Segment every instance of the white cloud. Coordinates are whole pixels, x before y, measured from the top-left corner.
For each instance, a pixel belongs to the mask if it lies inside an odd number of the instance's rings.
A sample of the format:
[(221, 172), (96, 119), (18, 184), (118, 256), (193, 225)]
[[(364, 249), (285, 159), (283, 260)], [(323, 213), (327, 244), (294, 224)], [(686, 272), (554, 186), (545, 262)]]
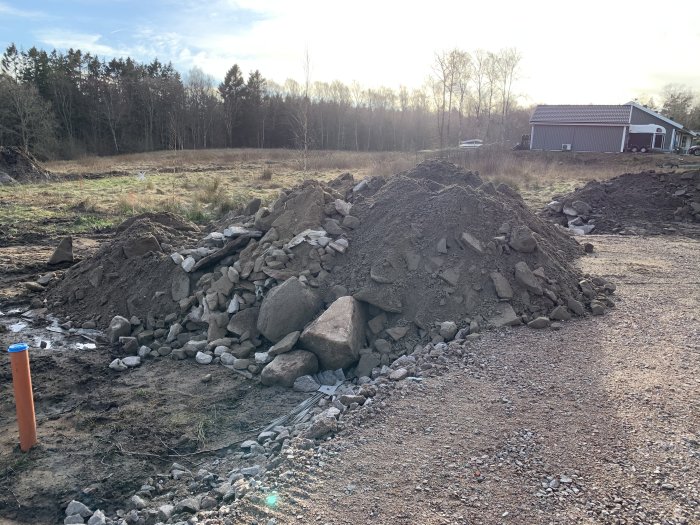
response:
[(11, 6), (3, 2), (0, 2), (0, 15), (33, 19), (45, 18), (48, 15), (42, 11), (30, 10), (22, 9)]
[(265, 77), (281, 83), (288, 78), (303, 79), (305, 49), (309, 48), (312, 81), (355, 80), (368, 87), (421, 86), (430, 72), (435, 52), (456, 47), (467, 50), (517, 47), (524, 56), (517, 90), (528, 102), (621, 103), (642, 93), (657, 94), (667, 82), (683, 82), (700, 91), (700, 69), (693, 66), (692, 49), (700, 48), (700, 15), (692, 12), (674, 19), (673, 28), (651, 23), (648, 13), (657, 11), (657, 0), (637, 0), (633, 10), (627, 5), (606, 0), (592, 0), (576, 9), (565, 8), (559, 0), (543, 0), (536, 3), (506, 0), (497, 3), (436, 0), (416, 7), (404, 1), (357, 0), (343, 3), (315, 0), (292, 2), (281, 0), (217, 0), (204, 4), (190, 0), (180, 11), (174, 10), (158, 27), (146, 26), (116, 34), (119, 44), (98, 35), (53, 30), (40, 36), (44, 42), (57, 47), (78, 47), (105, 56), (129, 54), (143, 61), (172, 61), (184, 73), (194, 65), (220, 80), (231, 65), (238, 63), (245, 73), (258, 68)]

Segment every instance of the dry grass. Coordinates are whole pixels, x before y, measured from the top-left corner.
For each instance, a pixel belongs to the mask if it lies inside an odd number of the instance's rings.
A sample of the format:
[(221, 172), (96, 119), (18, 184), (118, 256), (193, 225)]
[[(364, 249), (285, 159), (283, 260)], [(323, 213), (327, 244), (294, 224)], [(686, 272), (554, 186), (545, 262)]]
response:
[[(13, 233), (34, 232), (56, 234), (104, 229), (128, 216), (148, 211), (172, 211), (199, 222), (213, 219), (243, 206), (251, 198), (258, 197), (267, 203), (275, 198), (280, 188), (291, 187), (306, 179), (329, 180), (350, 171), (357, 179), (376, 175), (387, 176), (409, 169), (430, 153), (311, 151), (307, 158), (308, 171), (302, 171), (303, 158), (297, 150), (228, 149), (224, 150), (171, 151), (106, 157), (88, 157), (74, 161), (51, 162), (46, 167), (60, 177), (66, 175), (66, 180), (52, 183), (0, 188), (1, 226)], [(494, 182), (504, 182), (518, 189), (532, 207), (541, 207), (555, 194), (568, 192), (592, 179), (604, 179), (627, 172), (654, 168), (668, 156), (653, 155), (516, 152), (487, 147), (474, 151), (460, 151), (455, 161)], [(90, 174), (114, 172), (124, 174), (95, 178)]]

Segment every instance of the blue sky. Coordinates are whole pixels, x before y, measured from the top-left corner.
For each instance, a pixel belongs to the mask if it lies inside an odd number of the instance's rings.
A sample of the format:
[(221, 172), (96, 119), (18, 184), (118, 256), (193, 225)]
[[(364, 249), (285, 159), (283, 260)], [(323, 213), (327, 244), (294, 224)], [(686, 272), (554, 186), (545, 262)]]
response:
[(435, 0), (420, 4), (399, 0), (214, 0), (209, 1), (179, 0), (44, 0), (0, 0), (0, 47), (13, 42), (25, 49), (36, 46), (47, 50), (77, 48), (107, 58), (126, 55), (147, 62), (155, 58), (172, 63), (184, 74), (195, 65), (220, 81), (229, 67), (237, 62), (246, 73), (257, 68), (266, 77), (282, 84), (288, 77), (303, 81), (305, 51), (309, 51), (312, 81), (358, 81), (362, 86), (420, 87), (430, 73), (436, 52), (456, 47), (467, 50), (517, 47), (524, 56), (515, 90), (524, 103), (623, 103), (635, 97), (658, 96), (666, 83), (682, 83), (700, 92), (700, 11), (689, 4), (674, 7), (672, 12), (656, 0), (636, 0), (632, 3), (607, 0), (568, 3), (557, 0), (502, 0), (498, 2)]

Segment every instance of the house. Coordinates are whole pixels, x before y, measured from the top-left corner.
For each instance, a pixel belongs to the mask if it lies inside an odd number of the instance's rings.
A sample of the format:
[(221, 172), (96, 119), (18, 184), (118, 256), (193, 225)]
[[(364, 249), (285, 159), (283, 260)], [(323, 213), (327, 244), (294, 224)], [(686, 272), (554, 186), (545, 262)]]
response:
[(623, 105), (541, 105), (537, 106), (530, 120), (531, 128), (530, 150), (591, 152), (654, 151), (670, 152), (675, 151), (686, 152), (696, 134), (682, 125), (635, 102), (630, 102)]

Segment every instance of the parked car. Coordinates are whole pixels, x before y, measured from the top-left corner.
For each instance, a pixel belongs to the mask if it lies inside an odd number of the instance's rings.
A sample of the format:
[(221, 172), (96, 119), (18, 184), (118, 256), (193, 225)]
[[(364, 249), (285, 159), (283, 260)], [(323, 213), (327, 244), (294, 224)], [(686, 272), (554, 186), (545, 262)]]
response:
[(480, 139), (472, 139), (468, 140), (464, 140), (460, 141), (458, 147), (462, 149), (473, 149), (481, 147), (483, 145), (483, 141)]
[(700, 145), (696, 145), (691, 147), (688, 149), (688, 154), (691, 155), (700, 156)]

